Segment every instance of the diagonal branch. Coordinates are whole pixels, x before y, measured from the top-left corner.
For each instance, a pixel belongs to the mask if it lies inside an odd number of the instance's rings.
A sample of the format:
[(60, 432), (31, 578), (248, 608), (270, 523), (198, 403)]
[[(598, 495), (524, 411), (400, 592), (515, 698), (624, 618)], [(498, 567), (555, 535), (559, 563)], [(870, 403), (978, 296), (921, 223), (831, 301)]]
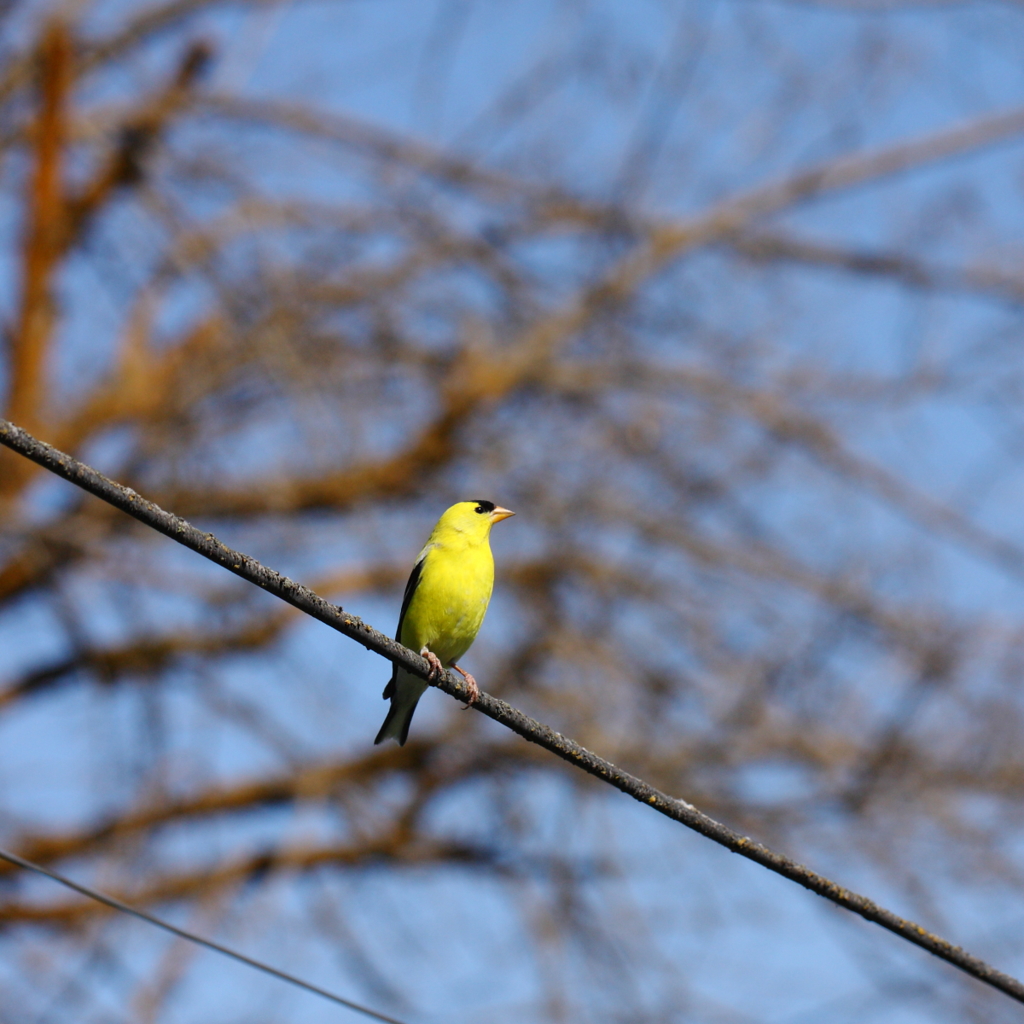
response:
[[(432, 743), (412, 740), (403, 747), (380, 748), (353, 760), (312, 764), (292, 773), (245, 781), (229, 787), (212, 788), (188, 797), (146, 805), (100, 822), (83, 831), (41, 836), (28, 835), (19, 840), (19, 853), (36, 862), (45, 864), (93, 853), (106, 841), (122, 838), (185, 820), (197, 821), (227, 815), (247, 813), (255, 809), (280, 806), (297, 802), (301, 799), (320, 799), (346, 785), (366, 785), (392, 773), (411, 772), (423, 765), (432, 752)], [(501, 761), (500, 751), (494, 750), (494, 762)], [(9, 870), (6, 865), (0, 865), (0, 876)]]
[[(1024, 1004), (1024, 984), (944, 939), (783, 855), (732, 830), (683, 800), (669, 796), (504, 702), (483, 692), (473, 706), (488, 717), (585, 772), (612, 785), (629, 796), (736, 853), (871, 921), (942, 959)], [(0, 418), (0, 443), (215, 563), (281, 599), (423, 679), (460, 701), (468, 702), (468, 685), (450, 670), (431, 682), (427, 661), (353, 615), (243, 553), (232, 550), (218, 540), (66, 454), (37, 439), (10, 422)]]
[(858, 275), (893, 279), (911, 288), (926, 290), (946, 290), (987, 296), (1014, 306), (1024, 304), (1024, 278), (1018, 273), (1009, 272), (993, 266), (943, 267), (897, 252), (870, 250), (826, 244), (783, 233), (759, 231), (732, 239), (729, 244), (733, 250), (749, 260), (759, 263), (774, 263), (783, 262), (851, 272)]
[(909, 171), (928, 164), (973, 152), (1007, 141), (1024, 133), (1024, 108), (1014, 108), (898, 144), (840, 157), (741, 193), (689, 219), (666, 223), (625, 209), (622, 205), (597, 203), (562, 189), (538, 184), (414, 140), (351, 116), (312, 111), (284, 103), (214, 95), (203, 98), (204, 106), (222, 116), (251, 121), (330, 140), (410, 168), (449, 185), (468, 186), (486, 194), (532, 202), (543, 219), (597, 228), (630, 227), (646, 234), (662, 252), (678, 247), (690, 248), (728, 237), (753, 221), (804, 201)]
[(809, 457), (846, 479), (860, 484), (909, 521), (966, 548), (1017, 579), (1024, 578), (1024, 548), (972, 520), (968, 515), (902, 480), (881, 465), (847, 447), (826, 422), (793, 406), (779, 392), (746, 386), (697, 370), (667, 370), (661, 367), (655, 372), (640, 364), (621, 364), (612, 369), (580, 363), (560, 365), (546, 378), (564, 388), (622, 383), (660, 389), (679, 388), (739, 413), (753, 421), (780, 442), (802, 450)]
[[(0, 681), (0, 712), (15, 702), (65, 684), (81, 673), (90, 673), (105, 685), (112, 685), (127, 676), (152, 676), (166, 667), (196, 657), (208, 659), (255, 650), (279, 638), (287, 625), (296, 617), (294, 608), (277, 608), (273, 613), (256, 615), (249, 620), (220, 630), (184, 631), (144, 637), (123, 645), (103, 647), (85, 646), (58, 660), (23, 673), (15, 682)], [(327, 592), (379, 589), (400, 584), (405, 572), (397, 568), (380, 566), (340, 573), (320, 579), (314, 589)], [(0, 596), (2, 596), (2, 574), (0, 574)]]

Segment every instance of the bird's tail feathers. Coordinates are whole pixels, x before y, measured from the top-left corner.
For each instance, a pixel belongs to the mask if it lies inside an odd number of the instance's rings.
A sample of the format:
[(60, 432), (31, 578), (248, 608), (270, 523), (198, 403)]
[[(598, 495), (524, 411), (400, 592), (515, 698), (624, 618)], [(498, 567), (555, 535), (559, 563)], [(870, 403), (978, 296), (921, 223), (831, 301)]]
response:
[(427, 687), (426, 683), (414, 676), (399, 680), (397, 672), (384, 691), (386, 697), (390, 696), (391, 705), (384, 721), (374, 741), (375, 746), (390, 738), (396, 739), (400, 746), (405, 744), (415, 709), (422, 694)]

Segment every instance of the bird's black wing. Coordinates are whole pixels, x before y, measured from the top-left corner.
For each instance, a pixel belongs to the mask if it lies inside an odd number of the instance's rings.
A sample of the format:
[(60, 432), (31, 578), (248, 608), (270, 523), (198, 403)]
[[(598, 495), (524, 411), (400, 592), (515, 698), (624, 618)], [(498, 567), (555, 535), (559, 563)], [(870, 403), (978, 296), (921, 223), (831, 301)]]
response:
[[(401, 644), (401, 634), (405, 616), (419, 583), (426, 555), (418, 560), (414, 566), (406, 585), (398, 623), (396, 628), (395, 639)], [(398, 666), (394, 666), (393, 674), (383, 693), (383, 698), (388, 699), (394, 694), (395, 678)]]

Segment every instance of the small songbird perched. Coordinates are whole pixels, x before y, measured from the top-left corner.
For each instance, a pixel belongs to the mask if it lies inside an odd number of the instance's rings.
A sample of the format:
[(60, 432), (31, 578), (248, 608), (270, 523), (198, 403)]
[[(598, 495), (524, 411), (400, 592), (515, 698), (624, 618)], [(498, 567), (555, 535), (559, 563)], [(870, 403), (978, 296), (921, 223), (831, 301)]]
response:
[[(486, 500), (458, 502), (443, 513), (419, 555), (406, 586), (395, 638), (404, 646), (420, 653), (431, 665), (430, 679), (434, 679), (450, 665), (464, 677), (470, 692), (469, 705), (478, 699), (479, 691), (475, 678), (456, 664), (473, 643), (482, 624), (492, 594), (494, 567), (488, 538), (493, 524), (515, 514)], [(428, 683), (396, 665), (382, 696), (392, 703), (374, 744), (393, 737), (404, 746), (415, 709)]]

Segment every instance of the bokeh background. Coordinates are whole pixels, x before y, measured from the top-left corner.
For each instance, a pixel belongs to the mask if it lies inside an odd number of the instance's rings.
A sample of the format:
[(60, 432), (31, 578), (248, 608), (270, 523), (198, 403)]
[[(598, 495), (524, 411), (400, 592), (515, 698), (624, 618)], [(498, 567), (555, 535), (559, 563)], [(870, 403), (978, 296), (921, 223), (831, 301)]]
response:
[[(1024, 10), (1015, 0), (281, 0), (5, 2), (0, 7), (0, 379), (5, 415), (389, 632), (411, 562), (440, 511), (458, 498), (490, 498), (520, 513), (493, 533), (498, 572), (493, 608), (467, 663), (483, 686), (653, 783), (1018, 974), (1024, 973)], [(1018, 1021), (1020, 1007), (895, 939), (636, 805), (433, 691), (423, 699), (408, 746), (373, 747), (388, 664), (9, 454), (0, 451), (0, 839), (4, 845), (336, 991), (414, 1022), (909, 1023)], [(0, 871), (0, 1016), (5, 1024), (262, 1024), (359, 1018), (6, 868)]]

